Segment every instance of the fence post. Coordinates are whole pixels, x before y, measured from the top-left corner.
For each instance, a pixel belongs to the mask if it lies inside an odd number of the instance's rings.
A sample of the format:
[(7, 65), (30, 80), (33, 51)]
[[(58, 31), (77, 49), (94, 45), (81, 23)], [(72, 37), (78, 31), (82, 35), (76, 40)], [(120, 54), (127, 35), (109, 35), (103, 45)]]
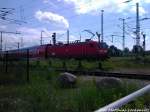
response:
[(102, 64), (100, 60), (98, 63), (98, 69), (102, 70), (100, 69), (102, 69)]
[(63, 60), (62, 65), (63, 69), (67, 70), (66, 61), (67, 60)]
[(52, 63), (51, 58), (48, 63), (50, 67), (51, 65), (52, 67)]
[(27, 82), (29, 82), (29, 49), (27, 49)]
[(78, 60), (78, 64), (77, 69), (82, 69), (83, 68), (82, 61), (80, 60)]
[(9, 72), (8, 71), (8, 51), (6, 51), (5, 56), (5, 73)]
[(45, 50), (45, 59), (49, 58), (48, 57), (48, 45), (46, 45)]
[(3, 71), (4, 73), (5, 63), (5, 54), (3, 53), (1, 57), (1, 71)]

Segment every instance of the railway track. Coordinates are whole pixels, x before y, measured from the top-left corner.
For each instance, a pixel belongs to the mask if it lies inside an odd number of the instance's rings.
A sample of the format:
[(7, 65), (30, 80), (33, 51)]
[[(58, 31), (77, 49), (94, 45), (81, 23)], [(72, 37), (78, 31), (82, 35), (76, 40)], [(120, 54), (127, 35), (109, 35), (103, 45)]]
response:
[(146, 80), (150, 80), (150, 75), (146, 74), (142, 74), (128, 73), (113, 72), (104, 71), (96, 70), (88, 71), (90, 70), (68, 70), (62, 69), (58, 69), (55, 71), (67, 72), (79, 75), (90, 75), (95, 76), (110, 77), (124, 78), (131, 79), (135, 79)]

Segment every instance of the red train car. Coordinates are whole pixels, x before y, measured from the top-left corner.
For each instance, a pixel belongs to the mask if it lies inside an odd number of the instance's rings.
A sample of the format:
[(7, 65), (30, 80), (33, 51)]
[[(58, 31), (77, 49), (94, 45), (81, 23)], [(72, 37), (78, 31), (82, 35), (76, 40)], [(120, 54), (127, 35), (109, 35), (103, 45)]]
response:
[(26, 48), (15, 50), (8, 51), (8, 55), (12, 57), (19, 58), (26, 58), (27, 50), (28, 48), (29, 50), (29, 54), (30, 58), (36, 58), (34, 59), (45, 58), (51, 57), (60, 58), (78, 58), (76, 59), (85, 58), (89, 58), (104, 59), (108, 57), (108, 53), (107, 46), (105, 43), (99, 43), (95, 41), (93, 41), (89, 40), (91, 41), (81, 42), (76, 42), (68, 44), (57, 44), (53, 45), (49, 44), (38, 46)]

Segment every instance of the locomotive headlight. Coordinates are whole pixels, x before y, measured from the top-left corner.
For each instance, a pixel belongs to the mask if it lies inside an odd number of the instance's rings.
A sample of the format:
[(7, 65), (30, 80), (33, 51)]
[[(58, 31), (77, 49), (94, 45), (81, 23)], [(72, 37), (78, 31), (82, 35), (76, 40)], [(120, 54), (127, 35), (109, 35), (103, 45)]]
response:
[(51, 56), (55, 56), (55, 52), (50, 53), (53, 55)]
[(107, 53), (107, 50), (104, 50), (104, 53)]
[(99, 50), (99, 53), (107, 53), (107, 50)]

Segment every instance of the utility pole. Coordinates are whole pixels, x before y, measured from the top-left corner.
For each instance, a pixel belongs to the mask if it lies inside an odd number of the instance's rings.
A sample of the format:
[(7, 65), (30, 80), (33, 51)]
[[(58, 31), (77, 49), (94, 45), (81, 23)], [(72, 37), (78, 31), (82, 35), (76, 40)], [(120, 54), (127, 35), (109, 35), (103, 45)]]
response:
[(139, 3), (136, 3), (136, 45), (139, 46), (140, 46), (140, 27), (139, 14)]
[(123, 21), (123, 36), (122, 34), (123, 40), (123, 51), (125, 48), (125, 19), (121, 20)]
[(80, 35), (80, 39), (79, 39), (81, 43), (81, 38), (82, 38), (81, 34), (78, 35)]
[(122, 43), (123, 41), (122, 45), (123, 51), (125, 48), (125, 19), (123, 18), (119, 18), (119, 20), (121, 20), (123, 24), (122, 27)]
[(5, 45), (5, 52), (7, 48), (6, 47), (6, 42)]
[(0, 52), (2, 52), (3, 48), (3, 33), (10, 34), (22, 34), (18, 32), (10, 32), (4, 31), (0, 31), (0, 36), (1, 34), (0, 41)]
[(113, 44), (114, 36), (115, 35), (110, 35), (112, 36), (112, 42)]
[(42, 34), (44, 31), (42, 29), (41, 34), (41, 38), (40, 42), (41, 46), (43, 44), (42, 40), (43, 42), (43, 35)]
[(17, 42), (17, 47), (19, 51), (20, 45), (20, 44), (21, 43)]
[(0, 32), (1, 33), (0, 46), (0, 52), (2, 52), (3, 46), (2, 44), (3, 42), (2, 36), (2, 32)]
[[(136, 3), (136, 46), (140, 46), (140, 26), (139, 13), (139, 3)], [(134, 0), (128, 0), (122, 3), (128, 3)]]
[(103, 35), (104, 37), (103, 30), (103, 16), (104, 10), (101, 10), (101, 41), (103, 44)]
[(67, 30), (67, 44), (69, 44), (69, 30)]
[(19, 46), (23, 47), (23, 37), (21, 37), (21, 45)]

